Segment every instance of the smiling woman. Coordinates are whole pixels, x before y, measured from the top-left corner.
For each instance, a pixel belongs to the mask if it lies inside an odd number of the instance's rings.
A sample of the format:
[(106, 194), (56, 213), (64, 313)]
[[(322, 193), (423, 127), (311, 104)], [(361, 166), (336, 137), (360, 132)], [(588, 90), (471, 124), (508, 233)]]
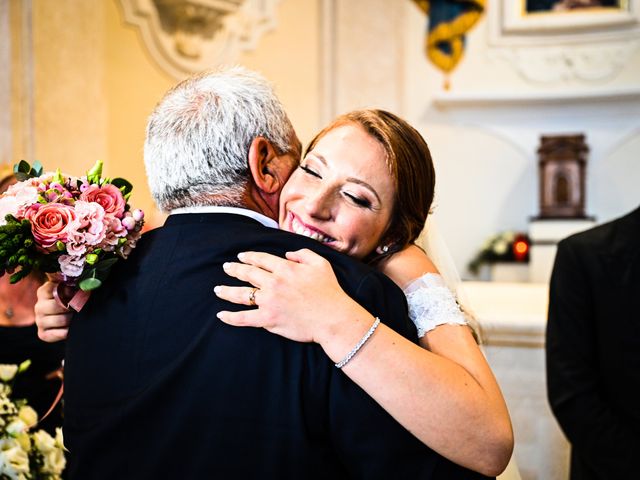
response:
[(284, 187), (280, 202), (280, 224), (281, 228), (318, 239), (338, 250), (365, 261), (379, 260), (399, 250), (416, 239), (421, 231), (432, 204), (435, 186), (435, 173), (429, 149), (420, 133), (401, 119), (386, 111), (372, 109), (354, 111), (339, 117), (317, 134), (310, 144), (304, 159)]
[(403, 289), (408, 301), (409, 317), (416, 325), (420, 347), (383, 324), (391, 319), (374, 317), (379, 313), (367, 311), (342, 291), (328, 261), (307, 249), (288, 253), (285, 259), (262, 252), (246, 252), (238, 256), (242, 263), (226, 262), (224, 272), (240, 280), (251, 283), (252, 287), (215, 286), (215, 295), (231, 302), (258, 307), (248, 311), (219, 311), (217, 317), (230, 325), (261, 327), (295, 341), (316, 341), (341, 370), (423, 443), (454, 462), (488, 476), (504, 471), (514, 444), (508, 412), (498, 386), (454, 298), (425, 252), (413, 244), (424, 226), (433, 198), (436, 177), (429, 149), (421, 134), (399, 117), (381, 110), (359, 110), (339, 117), (313, 139), (301, 163), (284, 186), (280, 201), (280, 228), (315, 239), (332, 248), (374, 265)]
[(317, 142), (307, 154), (299, 167), (293, 174), (283, 190), (280, 210), (281, 228), (319, 240), (335, 249), (357, 258), (363, 258), (375, 249), (377, 239), (382, 237), (391, 216), (395, 201), (393, 193), (395, 189), (384, 160), (386, 155), (382, 146), (357, 125), (344, 125), (330, 131)]

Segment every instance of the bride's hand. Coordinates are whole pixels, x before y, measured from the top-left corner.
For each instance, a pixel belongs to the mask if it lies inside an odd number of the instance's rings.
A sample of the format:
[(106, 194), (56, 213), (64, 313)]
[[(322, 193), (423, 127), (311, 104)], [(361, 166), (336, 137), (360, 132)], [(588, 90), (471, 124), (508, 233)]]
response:
[[(224, 265), (225, 272), (231, 276), (249, 283), (258, 289), (253, 293), (254, 302), (259, 308), (234, 312), (222, 311), (216, 316), (229, 325), (259, 327), (295, 341), (322, 343), (333, 335), (340, 322), (361, 314), (364, 309), (348, 296), (341, 288), (329, 262), (322, 257), (307, 249), (294, 252), (286, 252), (286, 259), (266, 253), (256, 252), (241, 253), (237, 256), (243, 263), (231, 262)], [(250, 287), (217, 286), (214, 290), (219, 298), (241, 305), (251, 305), (250, 299), (254, 289)]]

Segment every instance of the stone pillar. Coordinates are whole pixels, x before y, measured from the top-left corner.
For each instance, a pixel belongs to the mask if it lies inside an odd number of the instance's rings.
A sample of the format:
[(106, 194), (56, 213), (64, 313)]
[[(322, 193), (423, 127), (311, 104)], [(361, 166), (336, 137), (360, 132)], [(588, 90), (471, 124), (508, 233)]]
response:
[(0, 163), (9, 162), (11, 158), (12, 144), (11, 99), (11, 41), (9, 15), (9, 0), (0, 0), (0, 65), (4, 66), (0, 70)]

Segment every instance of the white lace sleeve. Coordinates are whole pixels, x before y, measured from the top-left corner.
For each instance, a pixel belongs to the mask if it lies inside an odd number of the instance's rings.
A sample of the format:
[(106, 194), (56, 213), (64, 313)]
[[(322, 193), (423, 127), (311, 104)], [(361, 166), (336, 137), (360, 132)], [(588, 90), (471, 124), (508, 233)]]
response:
[(419, 339), (427, 332), (442, 324), (449, 324), (466, 325), (467, 322), (457, 303), (454, 295), (444, 282), (440, 275), (427, 273), (412, 282), (404, 289), (409, 309), (409, 316), (416, 326)]

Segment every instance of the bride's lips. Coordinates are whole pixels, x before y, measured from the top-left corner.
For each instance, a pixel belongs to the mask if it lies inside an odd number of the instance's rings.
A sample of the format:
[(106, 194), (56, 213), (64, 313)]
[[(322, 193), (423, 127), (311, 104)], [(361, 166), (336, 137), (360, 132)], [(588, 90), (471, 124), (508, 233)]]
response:
[(300, 218), (291, 212), (288, 212), (287, 219), (287, 223), (289, 231), (308, 237), (325, 244), (328, 244), (335, 241), (335, 239), (318, 229), (301, 221)]

